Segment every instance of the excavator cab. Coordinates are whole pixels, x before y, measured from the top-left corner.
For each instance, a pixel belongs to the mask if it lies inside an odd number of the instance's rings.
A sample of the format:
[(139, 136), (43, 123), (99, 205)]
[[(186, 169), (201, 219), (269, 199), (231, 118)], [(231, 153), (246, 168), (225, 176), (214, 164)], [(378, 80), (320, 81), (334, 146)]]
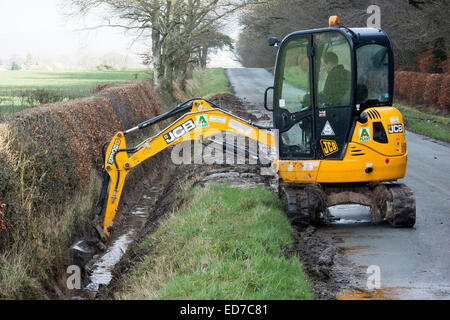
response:
[[(344, 157), (347, 145), (351, 139), (355, 123), (363, 111), (371, 107), (392, 106), (393, 92), (393, 54), (390, 40), (386, 33), (381, 30), (373, 28), (347, 28), (333, 23), (329, 28), (295, 32), (289, 35), (280, 43), (271, 39), (268, 44), (279, 46), (275, 70), (273, 112), (274, 127), (280, 131), (279, 154), (281, 159), (329, 159), (338, 160)], [(323, 140), (334, 141), (326, 146)]]

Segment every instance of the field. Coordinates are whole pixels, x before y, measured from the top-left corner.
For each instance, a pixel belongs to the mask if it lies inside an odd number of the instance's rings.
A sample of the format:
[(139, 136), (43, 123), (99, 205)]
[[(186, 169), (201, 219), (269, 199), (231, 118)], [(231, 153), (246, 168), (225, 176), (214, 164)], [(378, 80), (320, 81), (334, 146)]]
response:
[(40, 104), (67, 100), (91, 95), (91, 90), (98, 85), (104, 84), (108, 82), (121, 81), (146, 80), (150, 78), (151, 74), (146, 70), (141, 69), (137, 70), (113, 71), (57, 71), (53, 72), (41, 71), (0, 71), (0, 116), (4, 116), (28, 108), (33, 107)]

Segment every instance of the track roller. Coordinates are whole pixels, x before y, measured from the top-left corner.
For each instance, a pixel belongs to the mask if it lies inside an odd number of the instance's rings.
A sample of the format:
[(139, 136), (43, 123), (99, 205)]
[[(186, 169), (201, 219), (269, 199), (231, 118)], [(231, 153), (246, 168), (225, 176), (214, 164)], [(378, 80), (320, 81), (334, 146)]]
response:
[(388, 196), (381, 208), (384, 219), (388, 221), (392, 226), (397, 227), (413, 227), (415, 223), (416, 219), (416, 208), (415, 197), (413, 191), (408, 187), (404, 184), (386, 184), (387, 192)]

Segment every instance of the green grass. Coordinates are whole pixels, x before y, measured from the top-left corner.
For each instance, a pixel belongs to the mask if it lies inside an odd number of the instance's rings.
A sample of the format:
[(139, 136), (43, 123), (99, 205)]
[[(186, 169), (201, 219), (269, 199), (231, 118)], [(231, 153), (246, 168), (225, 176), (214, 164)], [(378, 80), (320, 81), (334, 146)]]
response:
[(298, 256), (285, 257), (284, 248), (292, 245), (292, 228), (282, 208), (281, 201), (267, 190), (261, 187), (254, 189), (242, 189), (225, 186), (213, 185), (204, 188), (196, 187), (187, 193), (189, 203), (183, 210), (172, 215), (152, 234), (141, 243), (141, 247), (152, 247), (150, 252), (141, 263), (135, 266), (130, 276), (116, 295), (119, 299), (313, 299), (314, 297)]
[(406, 124), (405, 126), (407, 130), (413, 131), (413, 132), (431, 137), (442, 140), (450, 142), (450, 117), (429, 113), (421, 111), (416, 108), (412, 107), (399, 103), (395, 103), (394, 106), (400, 110), (405, 120)]
[(77, 90), (90, 89), (99, 84), (103, 84), (108, 82), (117, 81), (148, 80), (149, 76), (148, 70), (137, 70), (111, 71), (56, 71), (52, 72), (42, 71), (0, 71), (0, 89), (4, 89), (27, 88), (32, 89), (36, 88), (59, 89), (72, 89)]
[(309, 90), (309, 75), (307, 72), (301, 71), (300, 67), (296, 65), (294, 66), (290, 66), (285, 68), (285, 72), (284, 74), (285, 80), (295, 87), (300, 88), (307, 91)]
[[(4, 116), (28, 108), (33, 107), (42, 103), (67, 100), (91, 95), (91, 90), (98, 85), (104, 84), (110, 82), (140, 80), (147, 80), (151, 77), (151, 73), (146, 70), (138, 70), (110, 71), (57, 71), (53, 72), (41, 71), (0, 71), (0, 116)], [(44, 89), (49, 94), (55, 98), (51, 100), (36, 99), (36, 90)]]
[(198, 69), (194, 71), (192, 79), (188, 80), (186, 87), (186, 93), (188, 98), (197, 97), (205, 98), (207, 99), (217, 94), (232, 93), (229, 82), (225, 74), (225, 70), (222, 68), (208, 68), (206, 69)]

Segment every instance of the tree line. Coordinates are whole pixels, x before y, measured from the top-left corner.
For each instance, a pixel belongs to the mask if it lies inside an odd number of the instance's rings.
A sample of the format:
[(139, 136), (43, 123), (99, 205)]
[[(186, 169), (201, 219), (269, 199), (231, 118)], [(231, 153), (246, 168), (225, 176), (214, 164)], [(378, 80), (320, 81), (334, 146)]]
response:
[(115, 27), (136, 31), (137, 37), (150, 41), (149, 49), (141, 55), (144, 63), (152, 67), (155, 86), (170, 94), (173, 90), (173, 82), (184, 88), (189, 68), (196, 66), (205, 67), (209, 52), (226, 47), (233, 49), (233, 40), (221, 30), (227, 18), (239, 12), (242, 31), (238, 40), (236, 50), (238, 58), (245, 67), (270, 67), (274, 65), (276, 51), (267, 46), (267, 37), (274, 36), (281, 38), (294, 31), (326, 27), (330, 15), (339, 15), (342, 24), (349, 27), (365, 27), (370, 14), (366, 10), (371, 5), (378, 5), (381, 9), (381, 27), (391, 36), (398, 65), (416, 64), (418, 57), (427, 49), (432, 51), (432, 72), (443, 72), (441, 62), (447, 60), (449, 37), (449, 22), (447, 18), (448, 7), (447, 0), (260, 0), (67, 0), (82, 15), (101, 8), (104, 15), (104, 26)]
[(417, 64), (421, 53), (428, 49), (432, 51), (433, 66), (431, 71), (439, 73), (443, 71), (441, 62), (447, 60), (449, 40), (449, 22), (448, 17), (449, 5), (447, 0), (325, 0), (269, 0), (254, 6), (242, 15), (241, 22), (243, 28), (237, 44), (237, 53), (242, 64), (247, 67), (270, 67), (274, 65), (276, 51), (266, 45), (268, 36), (275, 36), (281, 39), (288, 34), (295, 31), (327, 27), (329, 15), (339, 15), (342, 25), (349, 27), (365, 27), (370, 16), (366, 9), (371, 5), (378, 5), (381, 10), (381, 28), (387, 32), (393, 43), (397, 63), (401, 66), (406, 65)]

